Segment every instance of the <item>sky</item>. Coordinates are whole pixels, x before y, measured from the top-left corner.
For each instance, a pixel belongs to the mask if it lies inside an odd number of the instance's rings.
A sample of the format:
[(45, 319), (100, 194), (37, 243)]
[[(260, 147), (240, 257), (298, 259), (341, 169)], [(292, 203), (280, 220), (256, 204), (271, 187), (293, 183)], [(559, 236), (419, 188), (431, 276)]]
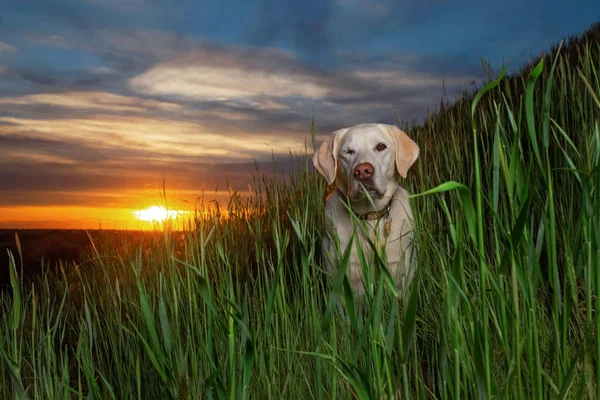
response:
[(158, 204), (164, 178), (171, 207), (188, 210), (198, 196), (225, 198), (229, 190), (247, 191), (255, 163), (266, 167), (274, 155), (285, 169), (292, 153), (312, 152), (310, 126), (314, 116), (318, 142), (335, 129), (365, 122), (396, 123), (421, 119), (440, 104), (443, 95), (450, 101), (466, 89), (472, 90), (483, 81), (482, 56), (498, 73), (504, 62), (516, 69), (568, 35), (581, 33), (600, 18), (600, 4), (595, 0), (577, 0), (577, 8), (565, 0), (496, 1), (428, 0), (307, 0), (295, 1), (267, 0), (2, 0), (0, 7), (0, 228), (137, 228), (132, 212)]

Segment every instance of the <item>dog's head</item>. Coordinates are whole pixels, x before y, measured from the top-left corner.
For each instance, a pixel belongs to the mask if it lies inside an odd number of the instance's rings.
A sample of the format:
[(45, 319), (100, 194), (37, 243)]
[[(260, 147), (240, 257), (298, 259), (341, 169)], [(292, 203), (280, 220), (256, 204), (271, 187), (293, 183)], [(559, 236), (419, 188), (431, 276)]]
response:
[(359, 200), (365, 197), (363, 186), (373, 198), (378, 199), (383, 197), (390, 182), (398, 182), (399, 176), (406, 178), (409, 169), (419, 156), (419, 147), (407, 134), (393, 125), (377, 124), (360, 124), (333, 132), (314, 154), (313, 163), (315, 167), (326, 179), (329, 185), (336, 182), (338, 186), (351, 200)]

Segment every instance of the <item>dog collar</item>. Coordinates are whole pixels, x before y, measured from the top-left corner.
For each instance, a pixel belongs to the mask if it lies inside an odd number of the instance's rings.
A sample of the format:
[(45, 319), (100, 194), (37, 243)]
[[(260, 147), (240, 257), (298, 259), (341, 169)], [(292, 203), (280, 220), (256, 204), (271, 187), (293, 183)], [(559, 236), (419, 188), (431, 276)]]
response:
[(391, 205), (391, 200), (384, 208), (378, 211), (371, 211), (364, 214), (358, 214), (353, 210), (354, 214), (361, 220), (379, 220), (384, 217), (388, 216), (390, 211)]
[[(391, 204), (394, 199), (392, 197), (383, 209), (376, 211), (371, 211), (363, 214), (359, 214), (350, 208), (351, 212), (360, 220), (365, 220), (369, 221), (374, 220), (380, 221), (384, 217), (384, 231), (386, 238), (391, 232), (391, 227), (392, 219), (390, 216)], [(349, 198), (345, 196), (348, 202), (349, 204)], [(340, 194), (342, 194), (340, 190)]]
[[(353, 214), (357, 216), (358, 219), (363, 220), (379, 220), (382, 218), (389, 216), (391, 205), (393, 198), (386, 204), (384, 208), (378, 211), (371, 211), (363, 214), (359, 214), (355, 212), (355, 211), (351, 209)], [(346, 201), (350, 202), (348, 197), (343, 194), (338, 187), (339, 194), (347, 199)]]

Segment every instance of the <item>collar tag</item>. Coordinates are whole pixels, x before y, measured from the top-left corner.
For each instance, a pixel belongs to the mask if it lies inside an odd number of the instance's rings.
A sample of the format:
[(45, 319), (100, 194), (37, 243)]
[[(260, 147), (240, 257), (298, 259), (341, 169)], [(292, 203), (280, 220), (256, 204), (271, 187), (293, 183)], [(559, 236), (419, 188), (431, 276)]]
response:
[(391, 225), (392, 219), (388, 214), (385, 218), (385, 235), (386, 237), (390, 235), (391, 231)]

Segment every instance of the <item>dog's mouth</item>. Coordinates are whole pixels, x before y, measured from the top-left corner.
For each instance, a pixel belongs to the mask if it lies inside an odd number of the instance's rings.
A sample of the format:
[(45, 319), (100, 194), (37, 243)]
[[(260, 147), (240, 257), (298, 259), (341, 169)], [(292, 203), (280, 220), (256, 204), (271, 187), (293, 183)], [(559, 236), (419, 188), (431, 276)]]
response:
[(356, 200), (360, 200), (366, 197), (366, 193), (367, 193), (374, 199), (381, 199), (384, 195), (385, 193), (380, 191), (376, 188), (371, 186), (364, 185), (364, 188), (359, 186), (352, 194), (349, 199)]

